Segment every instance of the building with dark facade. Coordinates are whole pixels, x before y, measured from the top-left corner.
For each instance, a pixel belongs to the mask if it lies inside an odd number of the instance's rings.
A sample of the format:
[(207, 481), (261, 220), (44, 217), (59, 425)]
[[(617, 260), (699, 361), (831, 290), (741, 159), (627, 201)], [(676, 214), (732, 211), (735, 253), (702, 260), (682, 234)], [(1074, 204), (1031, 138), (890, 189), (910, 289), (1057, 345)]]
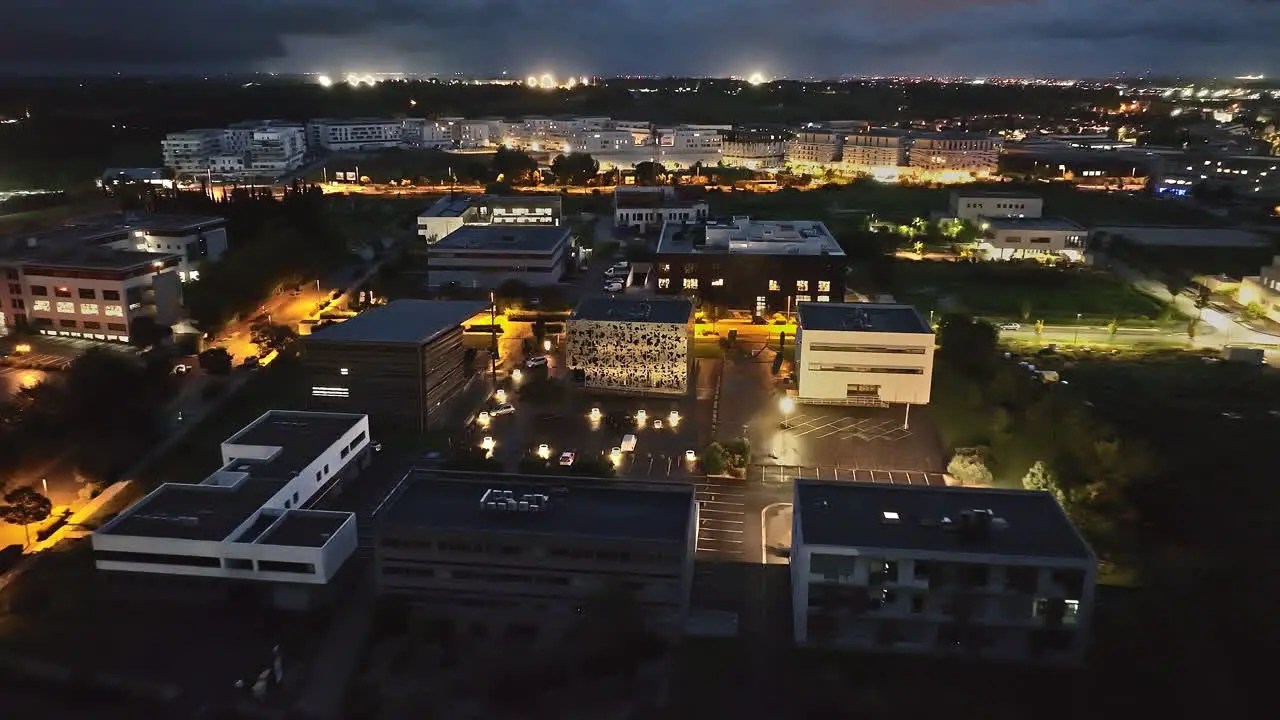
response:
[(816, 221), (754, 221), (746, 217), (736, 217), (729, 221), (713, 221), (695, 224), (670, 222), (664, 225), (657, 248), (655, 262), (656, 289), (659, 294), (683, 294), (707, 303), (721, 304), (762, 315), (772, 312), (794, 311), (798, 302), (842, 302), (844, 298), (844, 279), (847, 260), (844, 252), (824, 224)]
[(449, 412), (457, 395), (473, 376), (463, 344), (463, 322), (488, 308), (488, 303), (477, 301), (445, 301), (404, 299), (366, 311), (345, 322), (320, 329), (305, 339), (305, 367), (311, 386), (311, 403), (315, 408), (338, 411), (359, 411), (422, 431), (437, 425)]
[(622, 591), (634, 599), (650, 629), (672, 634), (681, 632), (687, 611), (698, 522), (698, 508), (691, 485), (589, 482), (527, 476), (492, 477), (481, 473), (413, 471), (398, 486), (375, 520), (377, 584), (380, 594), (403, 598), (427, 617), (448, 622), (473, 632), (560, 640), (595, 597)]

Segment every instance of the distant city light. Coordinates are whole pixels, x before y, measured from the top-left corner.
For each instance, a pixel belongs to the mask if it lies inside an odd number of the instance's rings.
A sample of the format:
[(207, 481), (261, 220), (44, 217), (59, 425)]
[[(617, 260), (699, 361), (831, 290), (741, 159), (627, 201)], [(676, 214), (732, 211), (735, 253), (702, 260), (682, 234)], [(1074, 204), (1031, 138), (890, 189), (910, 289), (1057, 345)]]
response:
[(531, 75), (526, 78), (526, 85), (531, 88), (538, 87), (539, 83), (538, 77)]
[(320, 86), (327, 88), (333, 86), (333, 80), (327, 75), (318, 75), (317, 81)]
[(545, 73), (540, 78), (540, 86), (544, 89), (550, 89), (556, 86), (555, 77), (549, 73)]
[(752, 85), (760, 85), (768, 81), (763, 74), (759, 72), (754, 72), (746, 80)]

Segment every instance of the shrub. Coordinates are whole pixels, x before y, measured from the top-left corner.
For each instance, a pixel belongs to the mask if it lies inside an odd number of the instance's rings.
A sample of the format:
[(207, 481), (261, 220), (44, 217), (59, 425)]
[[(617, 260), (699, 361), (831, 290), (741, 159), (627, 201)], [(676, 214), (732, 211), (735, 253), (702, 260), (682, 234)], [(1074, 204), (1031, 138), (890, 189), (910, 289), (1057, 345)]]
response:
[(994, 477), (981, 456), (977, 454), (957, 453), (948, 464), (947, 473), (956, 479), (962, 486), (991, 486)]

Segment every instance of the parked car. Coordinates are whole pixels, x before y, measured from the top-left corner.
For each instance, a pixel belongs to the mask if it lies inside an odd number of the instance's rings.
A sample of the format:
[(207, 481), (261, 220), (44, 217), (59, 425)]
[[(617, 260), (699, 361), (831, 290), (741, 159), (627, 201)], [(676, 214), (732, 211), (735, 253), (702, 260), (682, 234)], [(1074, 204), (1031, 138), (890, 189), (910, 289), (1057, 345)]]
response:
[(561, 454), (559, 458), (559, 466), (572, 466), (576, 457), (574, 452), (566, 451)]
[(1004, 331), (1017, 331), (1021, 329), (1020, 323), (1012, 322), (1007, 323), (1002, 323), (998, 325), (998, 329)]
[(637, 443), (637, 437), (633, 434), (627, 434), (623, 436), (620, 446), (623, 452), (632, 452), (635, 450)]
[(528, 358), (525, 362), (525, 367), (530, 369), (540, 367), (546, 367), (548, 364), (548, 357), (539, 355)]
[(624, 285), (620, 282), (611, 282), (606, 284), (602, 287), (605, 292), (614, 293), (622, 292)]
[(490, 413), (491, 416), (498, 416), (515, 413), (515, 410), (514, 406), (508, 403), (503, 403), (494, 408)]
[(172, 372), (175, 375), (182, 376), (187, 374), (191, 369), (189, 365), (183, 364), (178, 364), (173, 367)]
[(617, 267), (610, 267), (604, 271), (605, 277), (613, 278), (614, 277), (624, 277), (630, 272), (628, 267), (619, 268)]

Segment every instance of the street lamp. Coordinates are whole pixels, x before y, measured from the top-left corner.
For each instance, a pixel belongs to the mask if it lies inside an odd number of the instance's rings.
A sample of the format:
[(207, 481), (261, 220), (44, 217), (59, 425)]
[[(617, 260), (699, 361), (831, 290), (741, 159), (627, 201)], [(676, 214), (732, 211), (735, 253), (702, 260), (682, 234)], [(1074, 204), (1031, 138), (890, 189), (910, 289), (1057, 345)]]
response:
[(779, 408), (783, 415), (783, 428), (789, 427), (789, 416), (794, 412), (795, 406), (794, 400), (788, 395), (784, 395), (779, 402)]
[(42, 478), (41, 480), (44, 494), (47, 499), (49, 496), (49, 492), (48, 487), (47, 478)]
[(552, 348), (552, 343), (550, 339), (544, 339), (543, 346), (544, 352), (550, 352)]
[(506, 393), (504, 389), (499, 388), (495, 394), (495, 398), (497, 402), (501, 404), (506, 402)]
[(1077, 313), (1077, 326), (1076, 324), (1074, 339), (1073, 344), (1078, 345), (1078, 341), (1080, 326), (1081, 319), (1082, 317), (1082, 313)]

